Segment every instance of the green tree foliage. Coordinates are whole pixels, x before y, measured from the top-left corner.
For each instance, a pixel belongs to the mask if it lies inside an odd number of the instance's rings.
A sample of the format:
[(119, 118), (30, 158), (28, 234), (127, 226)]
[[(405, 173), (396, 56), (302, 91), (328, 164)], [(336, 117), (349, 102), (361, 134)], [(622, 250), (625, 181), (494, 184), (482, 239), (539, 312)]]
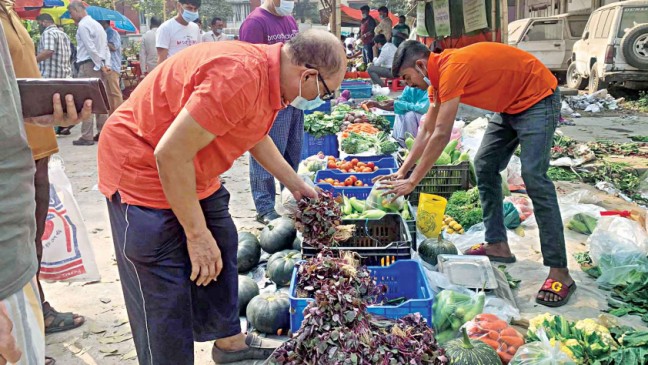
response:
[(213, 17), (220, 17), (226, 21), (233, 15), (233, 11), (232, 7), (228, 1), (224, 0), (202, 0), (202, 4), (200, 9), (200, 13), (204, 26), (208, 27)]

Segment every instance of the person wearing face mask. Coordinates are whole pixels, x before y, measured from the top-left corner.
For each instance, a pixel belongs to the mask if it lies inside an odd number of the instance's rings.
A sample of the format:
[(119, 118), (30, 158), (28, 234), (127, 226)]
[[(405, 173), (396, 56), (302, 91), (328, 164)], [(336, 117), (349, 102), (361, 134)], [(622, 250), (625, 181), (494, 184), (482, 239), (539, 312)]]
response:
[(224, 23), (221, 17), (214, 17), (211, 22), (211, 31), (204, 34), (202, 38), (202, 42), (213, 42), (226, 41), (227, 39), (226, 35), (223, 33)]
[[(478, 43), (459, 49), (446, 50), (439, 54), (432, 54), (425, 45), (415, 41), (406, 41), (398, 48), (392, 68), (394, 77), (403, 77), (409, 86), (415, 86), (423, 90), (428, 89), (432, 106), (425, 117), (425, 122), (406, 161), (392, 179), (390, 192), (399, 196), (409, 194), (426, 174), (449, 141), (460, 102), (476, 107), (500, 113), (501, 117), (490, 121), (475, 159), (475, 168), (486, 230), (485, 243), (476, 245), (465, 251), (466, 255), (486, 255), (493, 261), (512, 263), (517, 260), (509, 248), (503, 216), (502, 180), (500, 172), (504, 170), (517, 147), (521, 147), (522, 174), (529, 196), (532, 200), (539, 229), (541, 248), (545, 266), (549, 266), (549, 274), (535, 298), (537, 303), (551, 307), (565, 305), (577, 287), (568, 270), (563, 226), (554, 185), (547, 175), (553, 142), (553, 136), (560, 117), (560, 94), (555, 76), (534, 55), (510, 46), (491, 42)], [(405, 177), (416, 163), (410, 177)]]
[[(382, 6), (378, 9), (380, 20), (379, 24), (376, 27), (374, 31), (375, 35), (384, 35), (388, 42), (391, 42), (392, 36), (392, 29), (393, 23), (389, 16), (389, 11), (386, 6)], [(379, 51), (378, 46), (374, 41), (373, 51), (374, 55), (378, 55)]]
[(199, 17), (199, 9), (201, 5), (201, 0), (178, 0), (176, 7), (179, 15), (166, 21), (158, 28), (156, 35), (156, 45), (158, 57), (158, 64), (162, 63), (166, 59), (195, 44), (200, 43), (202, 39), (200, 27), (195, 22)]
[[(298, 34), (298, 26), (292, 15), (295, 1), (281, 0), (265, 0), (261, 7), (256, 8), (245, 20), (240, 28), (240, 40), (246, 42), (257, 44), (271, 44), (287, 42)], [(280, 112), (269, 134), (285, 160), (296, 170), (300, 161), (303, 135), (304, 112), (298, 105), (292, 105)], [(251, 155), (250, 162), (250, 175), (251, 191), (256, 209), (258, 222), (265, 224), (279, 217), (275, 210), (275, 200), (276, 194), (274, 177), (267, 171)]]
[(280, 342), (242, 333), (238, 314), (237, 229), (228, 210), (230, 194), (218, 179), (247, 150), (298, 199), (315, 198), (317, 193), (298, 176), (268, 135), (278, 113), (290, 106), (302, 109), (312, 109), (331, 99), (344, 78), (346, 57), (336, 37), (326, 31), (310, 30), (295, 37), (285, 44), (258, 45), (241, 42), (221, 42), (194, 46), (159, 65), (142, 81), (124, 104), (109, 118), (99, 142), (98, 155), (99, 190), (106, 196), (120, 278), (139, 363), (161, 365), (194, 364), (193, 341), (215, 341), (211, 353), (216, 364), (267, 358)]
[(360, 29), (360, 38), (362, 42), (363, 46), (363, 62), (367, 64), (373, 61), (374, 56), (374, 52), (373, 48), (374, 44), (374, 31), (377, 25), (376, 21), (370, 14), (370, 9), (368, 5), (361, 6), (362, 17)]

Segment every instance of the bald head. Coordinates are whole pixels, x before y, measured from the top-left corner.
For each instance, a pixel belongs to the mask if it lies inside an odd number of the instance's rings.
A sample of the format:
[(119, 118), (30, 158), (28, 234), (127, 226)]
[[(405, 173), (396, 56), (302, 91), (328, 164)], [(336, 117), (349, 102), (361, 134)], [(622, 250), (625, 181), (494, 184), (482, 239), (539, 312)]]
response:
[(337, 38), (332, 34), (328, 32), (320, 30), (311, 29), (297, 35), (287, 43), (288, 49), (294, 64), (299, 66), (303, 66), (307, 65), (318, 70), (324, 78), (332, 77), (345, 72), (346, 68), (346, 55)]
[(78, 22), (86, 16), (87, 16), (86, 8), (83, 2), (79, 1), (73, 1), (69, 3), (68, 8), (69, 13), (71, 18), (78, 24)]

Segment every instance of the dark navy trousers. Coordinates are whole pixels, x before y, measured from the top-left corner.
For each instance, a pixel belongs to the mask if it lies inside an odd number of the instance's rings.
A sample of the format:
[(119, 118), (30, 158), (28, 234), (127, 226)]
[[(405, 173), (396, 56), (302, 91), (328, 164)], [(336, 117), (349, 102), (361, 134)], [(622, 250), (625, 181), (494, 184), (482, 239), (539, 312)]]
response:
[(123, 204), (118, 192), (107, 202), (110, 218), (118, 268), (131, 328), (140, 365), (174, 365), (194, 363), (194, 341), (204, 342), (232, 336), (241, 332), (238, 310), (237, 231), (228, 209), (230, 196), (228, 191), (223, 187), (214, 194), (200, 202), (209, 229), (212, 233), (222, 254), (223, 268), (216, 282), (200, 287), (190, 280), (191, 266), (186, 244), (186, 238), (182, 227), (172, 211), (168, 209), (155, 209)]

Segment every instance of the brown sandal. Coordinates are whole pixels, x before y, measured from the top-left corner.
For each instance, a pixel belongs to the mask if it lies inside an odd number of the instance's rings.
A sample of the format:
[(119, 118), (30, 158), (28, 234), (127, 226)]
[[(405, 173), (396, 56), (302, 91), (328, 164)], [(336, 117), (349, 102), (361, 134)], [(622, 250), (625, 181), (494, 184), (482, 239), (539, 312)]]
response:
[(577, 288), (575, 282), (568, 286), (564, 285), (562, 282), (549, 278), (545, 282), (538, 293), (551, 293), (556, 295), (562, 298), (558, 301), (547, 301), (540, 299), (536, 297), (536, 302), (542, 305), (553, 308), (558, 307), (565, 305), (568, 301), (570, 297)]

